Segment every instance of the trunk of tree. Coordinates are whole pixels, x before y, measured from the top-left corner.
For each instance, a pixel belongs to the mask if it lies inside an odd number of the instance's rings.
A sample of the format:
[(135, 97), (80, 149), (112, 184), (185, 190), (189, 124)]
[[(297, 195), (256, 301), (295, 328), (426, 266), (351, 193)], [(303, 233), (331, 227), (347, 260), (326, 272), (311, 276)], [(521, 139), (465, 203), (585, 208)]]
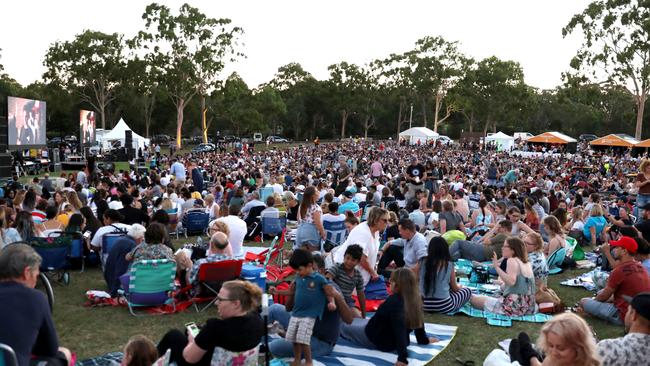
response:
[(143, 115), (145, 123), (145, 136), (149, 139), (149, 132), (152, 119), (152, 115), (155, 104), (155, 98), (156, 100), (155, 92), (152, 92), (149, 97), (145, 97), (144, 102)]
[(438, 131), (438, 127), (440, 123), (439, 120), (439, 114), (442, 98), (441, 94), (436, 94), (435, 100), (434, 119), (434, 132), (437, 133)]
[(341, 139), (344, 139), (345, 137), (345, 131), (347, 122), (349, 115), (349, 114), (346, 109), (342, 109), (340, 113), (341, 113)]
[(489, 115), (486, 119), (486, 122), (484, 126), (483, 132), (483, 136), (485, 136), (487, 135), (487, 131), (491, 123), (491, 118)]
[(177, 114), (177, 133), (176, 144), (178, 149), (181, 149), (182, 128), (183, 122), (185, 102), (185, 98), (178, 98), (176, 102)]
[(474, 121), (474, 112), (471, 112), (468, 119), (469, 131), (470, 134), (473, 133)]
[(402, 99), (402, 101), (400, 101), (399, 108), (397, 124), (397, 130), (396, 141), (399, 141), (399, 135), (401, 131), (401, 127), (403, 119), (402, 117), (404, 105), (405, 105), (405, 103)]
[(426, 103), (426, 99), (424, 98), (422, 98), (422, 109), (423, 119), (424, 125), (422, 126), (426, 128), (428, 123), (427, 116), (426, 107), (427, 109)]
[(635, 97), (635, 99), (637, 106), (636, 126), (635, 131), (635, 137), (638, 141), (642, 139), (642, 127), (646, 98), (647, 100), (647, 93), (643, 93), (640, 95)]
[(296, 140), (299, 140), (300, 138), (300, 117), (301, 113), (300, 112), (296, 112), (295, 116), (294, 125), (294, 131)]
[(206, 100), (205, 95), (201, 95), (201, 108), (202, 128), (202, 133), (203, 141), (204, 143), (208, 143), (208, 139), (207, 132), (208, 129), (206, 117), (207, 112), (206, 105)]

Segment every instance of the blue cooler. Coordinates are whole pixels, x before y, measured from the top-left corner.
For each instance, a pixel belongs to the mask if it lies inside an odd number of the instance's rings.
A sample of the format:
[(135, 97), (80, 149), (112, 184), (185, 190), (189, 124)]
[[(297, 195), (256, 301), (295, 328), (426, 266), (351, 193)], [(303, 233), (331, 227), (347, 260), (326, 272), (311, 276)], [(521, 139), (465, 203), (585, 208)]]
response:
[(242, 267), (241, 274), (240, 276), (245, 280), (255, 283), (259, 287), (260, 287), (264, 293), (266, 290), (266, 272), (264, 268), (249, 264), (244, 264)]

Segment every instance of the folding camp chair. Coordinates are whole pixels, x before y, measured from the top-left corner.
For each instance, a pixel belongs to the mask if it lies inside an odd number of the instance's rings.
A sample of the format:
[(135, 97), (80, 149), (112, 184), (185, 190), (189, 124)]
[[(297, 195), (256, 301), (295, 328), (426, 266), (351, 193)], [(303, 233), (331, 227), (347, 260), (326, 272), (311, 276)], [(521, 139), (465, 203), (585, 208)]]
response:
[[(341, 244), (345, 241), (347, 234), (347, 230), (344, 221), (323, 221), (323, 226), (326, 233), (325, 245), (331, 245), (333, 248)], [(325, 250), (329, 252), (331, 249), (329, 250)]]
[(0, 366), (18, 366), (17, 358), (15, 353), (13, 349), (9, 346), (5, 344), (1, 343), (0, 344)]
[(202, 211), (196, 210), (191, 210), (193, 211), (188, 211), (183, 219), (183, 229), (184, 235), (187, 239), (188, 234), (191, 235), (200, 235), (207, 234), (208, 227), (209, 221), (209, 214)]
[(135, 316), (138, 316), (135, 311), (135, 307), (147, 307), (158, 306), (168, 304), (173, 306), (173, 312), (175, 312), (175, 303), (171, 292), (175, 289), (174, 281), (176, 274), (176, 262), (166, 259), (161, 259), (157, 260), (148, 260), (136, 261), (132, 266), (129, 272), (129, 284), (127, 290), (120, 289), (118, 292), (125, 297), (130, 313)]
[(282, 216), (276, 217), (266, 215), (261, 217), (261, 226), (262, 242), (265, 235), (270, 236), (276, 236), (281, 234), (285, 230), (287, 222), (286, 216)]
[(262, 187), (264, 188), (260, 188), (260, 201), (262, 202), (266, 202), (266, 199), (270, 196), (272, 196), (274, 192), (272, 187)]
[(561, 266), (563, 262), (566, 255), (566, 248), (560, 247), (550, 254), (547, 260), (549, 270), (549, 274), (554, 275), (552, 274), (557, 274), (562, 272)]
[[(219, 290), (222, 284), (227, 281), (236, 279), (240, 276), (243, 264), (243, 260), (224, 260), (219, 262), (204, 263), (200, 265), (197, 277), (199, 284), (199, 288), (205, 289), (209, 296), (200, 296), (204, 294), (196, 294), (191, 300), (198, 313), (213, 305), (216, 301)], [(206, 298), (211, 301), (200, 310), (197, 303), (206, 300)]]
[(118, 232), (109, 233), (102, 235), (102, 247), (101, 262), (103, 267), (108, 256), (108, 254), (115, 243), (124, 236), (126, 235), (126, 232), (116, 231)]
[(37, 253), (41, 256), (42, 260), (40, 267), (40, 271), (45, 274), (54, 273), (57, 275), (57, 279), (67, 285), (69, 284), (70, 278), (68, 271), (67, 271), (70, 267), (69, 262), (72, 238), (68, 236), (54, 236), (56, 237), (44, 238), (33, 238), (30, 242), (31, 245)]

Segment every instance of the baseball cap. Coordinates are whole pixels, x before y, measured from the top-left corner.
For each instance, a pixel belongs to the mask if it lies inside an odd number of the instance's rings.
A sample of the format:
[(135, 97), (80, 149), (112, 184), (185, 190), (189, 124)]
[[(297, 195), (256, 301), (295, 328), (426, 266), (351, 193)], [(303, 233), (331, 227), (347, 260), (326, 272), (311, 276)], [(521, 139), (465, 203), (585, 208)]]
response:
[(350, 191), (345, 191), (341, 194), (345, 197), (348, 198), (352, 198), (353, 196), (352, 192)]
[(301, 184), (297, 186), (296, 189), (296, 190), (303, 191), (305, 190), (305, 186)]
[(368, 192), (368, 188), (364, 186), (360, 188), (360, 192)]
[(628, 236), (622, 236), (619, 240), (615, 241), (611, 241), (609, 242), (612, 247), (620, 247), (626, 249), (629, 253), (634, 254), (636, 253), (638, 249), (638, 245), (636, 241), (632, 238)]
[(627, 296), (622, 296), (624, 300), (628, 302), (632, 307), (635, 311), (645, 318), (650, 320), (650, 292), (642, 292), (633, 297)]

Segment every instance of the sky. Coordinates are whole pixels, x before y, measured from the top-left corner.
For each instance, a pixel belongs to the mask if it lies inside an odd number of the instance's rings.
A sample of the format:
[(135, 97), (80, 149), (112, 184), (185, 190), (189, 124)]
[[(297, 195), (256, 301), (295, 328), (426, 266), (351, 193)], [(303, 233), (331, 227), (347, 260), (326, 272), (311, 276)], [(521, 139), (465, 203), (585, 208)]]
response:
[[(231, 18), (233, 24), (244, 29), (241, 51), (247, 56), (224, 69), (224, 78), (235, 70), (251, 88), (272, 79), (279, 67), (295, 61), (318, 79), (328, 79), (327, 66), (344, 61), (361, 64), (413, 49), (416, 40), (425, 36), (441, 36), (448, 41), (458, 41), (460, 50), (477, 61), (494, 55), (500, 59), (518, 61), (523, 67), (527, 84), (542, 89), (549, 89), (561, 84), (561, 73), (569, 69), (569, 63), (581, 44), (582, 36), (579, 32), (563, 39), (561, 31), (574, 14), (580, 13), (588, 4), (590, 0), (458, 0), (398, 1), (332, 0), (326, 1), (262, 0), (217, 1), (188, 1), (212, 18)], [(2, 16), (0, 22), (0, 61), (9, 75), (24, 85), (40, 79), (44, 71), (43, 59), (50, 43), (72, 39), (87, 28), (108, 33), (118, 32), (130, 37), (145, 26), (141, 16), (150, 1), (132, 0), (98, 1), (92, 0), (40, 1), (2, 1)], [(160, 1), (175, 11), (186, 1)]]

